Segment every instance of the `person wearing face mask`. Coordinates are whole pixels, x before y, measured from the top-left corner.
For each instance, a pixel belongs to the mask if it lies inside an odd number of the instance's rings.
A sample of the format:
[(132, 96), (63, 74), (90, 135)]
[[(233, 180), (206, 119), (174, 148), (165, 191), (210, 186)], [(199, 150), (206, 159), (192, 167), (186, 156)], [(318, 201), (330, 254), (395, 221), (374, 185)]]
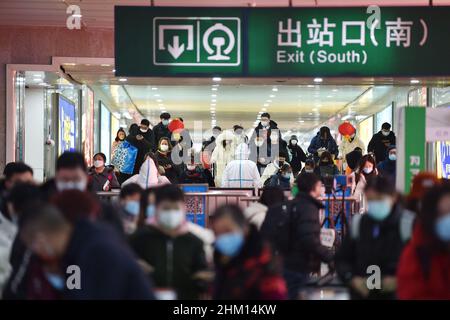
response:
[(354, 182), (353, 191), (352, 189), (353, 196), (357, 199), (356, 201), (360, 203), (360, 212), (364, 212), (366, 208), (366, 201), (364, 197), (364, 189), (368, 180), (378, 175), (378, 172), (376, 166), (376, 162), (373, 156), (369, 154), (370, 155), (364, 155), (360, 160), (358, 169), (353, 173), (354, 179), (352, 179)]
[(226, 188), (256, 188), (260, 187), (260, 176), (256, 164), (252, 161), (248, 159), (249, 155), (249, 152), (247, 144), (243, 143), (237, 146), (235, 154), (235, 159), (228, 163), (223, 174), (221, 187)]
[[(366, 214), (357, 214), (353, 216), (349, 230), (343, 242), (336, 255), (336, 270), (340, 278), (349, 288), (352, 299), (395, 299), (397, 265), (404, 246), (410, 237), (412, 230), (412, 223), (408, 216), (404, 216), (402, 208), (398, 203), (395, 187), (385, 177), (375, 177), (368, 180), (365, 190), (368, 205)], [(378, 266), (380, 274), (380, 289), (368, 289), (368, 278), (374, 273), (368, 273), (368, 266)]]
[[(50, 205), (42, 205), (34, 209), (32, 213), (26, 214), (20, 234), (23, 240), (32, 253), (39, 258), (39, 263), (42, 267), (42, 275), (48, 282), (52, 288), (54, 293), (50, 299), (78, 300), (97, 300), (101, 299), (114, 300), (147, 300), (154, 299), (151, 282), (144, 274), (136, 262), (133, 254), (112, 229), (85, 218), (79, 218), (75, 221), (70, 221), (56, 208)], [(79, 288), (72, 290), (68, 286), (69, 266), (77, 265), (81, 273), (79, 279)], [(34, 291), (45, 296), (27, 296), (31, 299), (43, 299), (47, 297), (40, 287), (40, 291)]]
[(334, 163), (332, 156), (328, 151), (325, 151), (321, 154), (318, 166), (315, 169), (314, 173), (318, 176), (322, 178), (322, 179), (328, 177), (333, 176), (333, 177), (339, 174), (339, 171), (337, 167)]
[(319, 198), (322, 192), (322, 182), (315, 174), (309, 173), (304, 173), (297, 176), (297, 193), (295, 199), (283, 202), (269, 208), (261, 228), (261, 232), (265, 238), (269, 240), (271, 244), (284, 261), (284, 276), (288, 289), (288, 295), (289, 299), (298, 299), (299, 295), (299, 290), (306, 285), (311, 273), (319, 272), (321, 261), (328, 264), (332, 264), (333, 255), (331, 251), (320, 243), (320, 235), (321, 223), (319, 220), (319, 210), (325, 208)]
[(395, 184), (396, 178), (396, 173), (397, 153), (396, 146), (389, 146), (388, 149), (388, 158), (382, 162), (378, 163), (377, 167), (379, 174), (388, 178), (392, 181), (393, 184)]
[(248, 223), (241, 209), (234, 205), (225, 205), (217, 209), (211, 218), (213, 230), (216, 236), (214, 259), (216, 270), (213, 288), (213, 300), (271, 300), (286, 299), (287, 294), (286, 285), (276, 265), (276, 261), (268, 244), (262, 239), (255, 226)]
[(18, 235), (19, 222), (27, 208), (38, 206), (42, 201), (42, 196), (39, 187), (28, 183), (16, 183), (9, 192), (5, 200), (11, 220), (5, 218), (4, 216), (0, 215), (0, 296), (4, 299), (24, 299), (26, 290), (24, 281), (19, 281), (13, 286), (13, 279), (15, 279), (17, 274), (20, 269), (27, 251), (26, 247), (22, 240)]
[(307, 173), (315, 173), (316, 163), (313, 158), (308, 158), (305, 162), (305, 166), (302, 170), (300, 174)]
[(345, 135), (341, 133), (342, 135), (342, 140), (339, 146), (339, 157), (342, 158), (344, 165), (347, 166), (348, 164), (346, 155), (358, 148), (361, 150), (365, 150), (365, 146), (361, 139), (357, 136), (356, 128), (353, 127), (350, 123), (346, 122), (340, 126), (345, 125), (348, 127), (348, 131)]
[(139, 135), (141, 135), (151, 146), (151, 150), (155, 150), (156, 147), (155, 142), (155, 136), (153, 131), (150, 127), (150, 121), (147, 119), (142, 119), (139, 126)]
[(121, 177), (122, 183), (133, 175), (138, 174), (147, 154), (152, 151), (152, 144), (145, 139), (141, 132), (141, 128), (136, 124), (132, 124), (129, 130), (129, 134), (126, 138), (126, 141), (130, 143), (134, 147), (137, 149), (137, 155), (136, 155), (132, 174), (127, 174), (121, 173)]
[(170, 182), (170, 183), (174, 184), (178, 183), (179, 178), (180, 174), (179, 170), (179, 166), (176, 166), (172, 160), (172, 146), (168, 138), (161, 138), (158, 145), (158, 150), (156, 153), (156, 158), (159, 165), (161, 167), (165, 170), (163, 174)]
[(320, 156), (324, 151), (328, 151), (335, 159), (337, 158), (339, 153), (337, 143), (331, 135), (330, 129), (325, 126), (320, 128), (320, 129), (316, 136), (312, 139), (309, 147), (308, 148), (308, 152), (314, 156), (314, 160), (318, 163)]
[(89, 186), (92, 191), (96, 192), (105, 191), (109, 191), (120, 188), (120, 185), (115, 175), (114, 170), (112, 166), (106, 166), (106, 155), (102, 153), (98, 153), (93, 156), (94, 164), (90, 169), (88, 173), (89, 177)]
[(227, 165), (235, 158), (236, 138), (234, 134), (229, 130), (225, 130), (217, 137), (216, 142), (216, 147), (215, 147), (211, 157), (210, 162), (215, 165), (215, 171), (214, 180), (216, 186), (222, 186), (223, 174)]
[(377, 163), (384, 161), (388, 156), (388, 148), (392, 145), (396, 145), (396, 137), (393, 131), (391, 131), (391, 125), (387, 122), (382, 124), (381, 130), (378, 133), (374, 134), (368, 145), (367, 151), (374, 154)]
[(124, 209), (124, 214), (123, 218), (124, 228), (126, 234), (132, 234), (136, 229), (140, 212), (140, 205), (142, 189), (137, 183), (131, 183), (126, 185), (121, 189), (119, 197), (119, 202), (120, 206)]
[[(285, 163), (290, 164), (287, 162), (288, 156), (289, 155), (285, 152), (281, 151), (280, 152), (277, 158), (272, 162), (267, 165), (261, 177), (261, 182), (263, 185), (268, 184), (273, 175), (277, 174), (281, 168)], [(290, 183), (293, 184), (295, 180), (293, 175), (291, 171)]]
[(418, 217), (417, 222), (414, 227), (412, 238), (405, 248), (400, 259), (397, 270), (397, 295), (399, 299), (428, 300), (450, 300), (450, 186), (448, 181), (443, 181), (441, 185), (436, 185), (429, 190), (424, 197), (421, 209), (418, 213)]
[(239, 144), (243, 143), (247, 144), (249, 140), (244, 131), (244, 128), (240, 125), (234, 125), (233, 127), (233, 131), (236, 137), (236, 145), (241, 145)]
[(268, 145), (265, 139), (261, 136), (256, 136), (250, 145), (250, 155), (249, 159), (256, 163), (257, 165), (258, 171), (262, 174), (269, 163), (271, 162), (269, 157), (267, 155), (268, 151)]
[[(155, 126), (154, 126), (153, 130), (155, 142), (158, 143), (162, 138), (166, 138), (170, 140), (172, 135), (168, 127), (168, 126), (170, 122), (171, 116), (168, 112), (164, 112), (160, 114), (160, 122)], [(157, 144), (155, 144), (155, 149), (156, 149), (160, 146)], [(155, 152), (158, 150), (154, 150)]]
[(285, 190), (290, 190), (292, 185), (291, 180), (292, 174), (292, 170), (291, 166), (287, 163), (285, 163), (280, 167), (279, 171), (266, 181), (269, 181), (267, 185), (270, 186), (275, 187), (279, 187)]
[(149, 224), (137, 230), (130, 238), (130, 244), (137, 256), (153, 268), (152, 277), (155, 283), (156, 294), (169, 296), (173, 299), (197, 299), (204, 290), (204, 283), (198, 279), (197, 275), (208, 269), (202, 240), (190, 232), (186, 221), (184, 197), (183, 192), (177, 187), (172, 184), (155, 189), (155, 211), (154, 220)]
[(192, 158), (190, 163), (185, 164), (185, 169), (184, 169), (180, 176), (179, 183), (184, 184), (202, 184), (209, 183), (208, 178), (205, 174), (203, 169), (200, 164), (196, 164), (193, 158)]
[(306, 155), (303, 150), (298, 144), (298, 139), (296, 135), (292, 135), (289, 141), (288, 148), (289, 151), (291, 155), (291, 159), (290, 164), (291, 164), (294, 177), (296, 177), (302, 169), (302, 162), (306, 162), (307, 158)]
[[(93, 193), (88, 187), (89, 178), (87, 172), (86, 164), (84, 160), (84, 156), (78, 152), (65, 152), (56, 160), (56, 168), (55, 177), (46, 181), (41, 187), (44, 201), (50, 201), (52, 197), (63, 191), (68, 190), (90, 191)], [(109, 224), (117, 231), (119, 235), (124, 236), (123, 224), (121, 220), (120, 211), (121, 209), (113, 203), (108, 201), (100, 201), (101, 205), (100, 213), (95, 218)]]

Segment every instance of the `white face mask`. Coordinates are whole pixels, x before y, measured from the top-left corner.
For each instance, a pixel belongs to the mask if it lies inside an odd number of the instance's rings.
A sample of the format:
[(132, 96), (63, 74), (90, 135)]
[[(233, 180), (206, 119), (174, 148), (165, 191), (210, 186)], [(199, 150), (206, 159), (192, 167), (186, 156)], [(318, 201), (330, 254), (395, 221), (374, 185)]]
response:
[(297, 140), (292, 140), (291, 143), (293, 145), (297, 145)]
[(67, 190), (73, 190), (86, 191), (87, 185), (87, 181), (86, 179), (82, 179), (84, 180), (73, 182), (75, 181), (67, 181), (69, 182), (61, 181), (56, 181), (56, 187), (59, 192), (61, 192)]
[(181, 225), (185, 218), (185, 215), (183, 210), (164, 210), (166, 211), (161, 211), (157, 216), (157, 220), (159, 225), (164, 228), (171, 230), (173, 230), (177, 228)]
[(364, 168), (363, 171), (365, 174), (369, 174), (372, 173), (373, 169), (374, 168)]
[(269, 125), (269, 121), (261, 121), (262, 126), (267, 127)]
[(195, 170), (196, 166), (194, 165), (187, 165), (187, 169), (191, 171)]
[(145, 129), (140, 128), (140, 131), (143, 133), (145, 133), (149, 130), (147, 129), (149, 128)]
[(391, 131), (382, 131), (383, 136), (389, 136), (390, 132)]
[(160, 150), (164, 152), (168, 151), (169, 147), (168, 145), (160, 145)]
[(95, 168), (99, 168), (103, 166), (104, 165), (104, 161), (100, 160), (95, 160), (94, 162), (94, 166)]

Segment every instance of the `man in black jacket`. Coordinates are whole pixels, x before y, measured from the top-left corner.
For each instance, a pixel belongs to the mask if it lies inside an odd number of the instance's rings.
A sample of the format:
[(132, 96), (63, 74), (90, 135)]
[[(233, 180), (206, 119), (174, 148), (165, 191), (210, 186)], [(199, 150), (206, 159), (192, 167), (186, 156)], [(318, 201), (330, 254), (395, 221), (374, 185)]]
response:
[(160, 116), (160, 123), (158, 123), (155, 127), (154, 125), (153, 131), (155, 139), (155, 147), (154, 151), (157, 151), (156, 150), (159, 145), (160, 139), (164, 137), (169, 139), (170, 142), (171, 140), (171, 133), (169, 129), (168, 130), (168, 126), (170, 122), (171, 115), (167, 112), (163, 112)]
[(369, 153), (374, 153), (376, 160), (377, 164), (387, 159), (388, 147), (392, 145), (396, 145), (396, 138), (395, 134), (391, 130), (391, 125), (386, 122), (382, 124), (381, 131), (373, 135), (372, 139), (370, 141), (367, 149)]
[(101, 299), (122, 300), (126, 299), (141, 300), (155, 299), (154, 297), (149, 280), (136, 262), (136, 258), (125, 244), (108, 226), (94, 223), (86, 219), (80, 219), (74, 223), (70, 223), (55, 207), (44, 205), (39, 207), (31, 214), (25, 216), (21, 232), (21, 236), (27, 245), (40, 259), (40, 263), (44, 265), (44, 275), (62, 299), (75, 300), (96, 300)]
[[(297, 185), (299, 192), (294, 200), (282, 203), (269, 209), (265, 220), (262, 225), (261, 232), (266, 235), (284, 257), (284, 275), (288, 288), (289, 299), (297, 299), (299, 291), (306, 283), (311, 272), (316, 272), (319, 270), (321, 261), (328, 263), (332, 262), (333, 256), (331, 252), (325, 247), (321, 245), (320, 238), (320, 231), (321, 227), (319, 219), (319, 210), (323, 207), (322, 203), (317, 199), (321, 196), (322, 184), (321, 180), (313, 173), (303, 173), (297, 177)], [(276, 230), (278, 225), (277, 221), (284, 210), (286, 213), (286, 226), (281, 230)], [(273, 238), (274, 233), (279, 235), (274, 237), (286, 237), (286, 240), (279, 242)], [(280, 246), (281, 243), (285, 244)]]
[[(146, 140), (140, 132), (141, 129), (135, 124), (131, 124), (129, 131), (129, 135), (126, 137), (126, 141), (128, 142), (138, 150), (133, 171), (133, 175), (138, 174), (142, 165), (145, 160), (145, 155), (152, 151), (152, 144)], [(122, 174), (125, 176), (131, 177), (131, 175)]]
[(139, 127), (139, 131), (138, 134), (142, 136), (151, 146), (151, 150), (155, 150), (156, 149), (156, 145), (154, 133), (153, 132), (151, 128), (150, 130), (150, 121), (147, 119), (142, 119)]
[(353, 215), (350, 230), (336, 255), (336, 269), (339, 276), (350, 288), (352, 299), (395, 299), (397, 265), (405, 242), (409, 240), (414, 219), (412, 215), (402, 210), (396, 203), (396, 194), (394, 185), (385, 177), (376, 177), (367, 181), (365, 192), (368, 205), (368, 211), (366, 215)]

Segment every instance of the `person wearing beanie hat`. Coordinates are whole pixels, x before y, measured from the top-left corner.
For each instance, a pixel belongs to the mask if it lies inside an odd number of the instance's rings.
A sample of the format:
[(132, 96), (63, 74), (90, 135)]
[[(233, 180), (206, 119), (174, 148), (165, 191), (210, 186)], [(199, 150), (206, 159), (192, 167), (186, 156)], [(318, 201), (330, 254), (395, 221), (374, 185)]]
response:
[(379, 172), (379, 174), (383, 176), (389, 178), (395, 185), (396, 171), (396, 167), (397, 153), (396, 146), (392, 145), (388, 147), (388, 155), (387, 159), (377, 165), (377, 168)]
[(291, 156), (291, 160), (290, 162), (292, 170), (294, 176), (295, 178), (302, 169), (302, 162), (306, 162), (306, 155), (302, 148), (298, 145), (298, 139), (296, 135), (292, 135), (289, 141), (288, 147), (288, 151), (289, 151)]
[(396, 138), (395, 134), (391, 130), (391, 125), (386, 122), (382, 125), (381, 129), (378, 133), (374, 134), (368, 145), (367, 151), (374, 154), (377, 164), (387, 159), (388, 155), (387, 154), (387, 150), (389, 146), (396, 144)]

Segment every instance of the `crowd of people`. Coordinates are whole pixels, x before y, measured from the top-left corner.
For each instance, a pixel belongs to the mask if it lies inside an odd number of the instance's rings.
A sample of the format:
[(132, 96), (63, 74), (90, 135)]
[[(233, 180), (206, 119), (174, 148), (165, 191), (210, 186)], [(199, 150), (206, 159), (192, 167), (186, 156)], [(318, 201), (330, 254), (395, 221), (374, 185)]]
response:
[[(170, 114), (163, 113), (159, 124), (152, 128), (147, 120), (130, 127), (129, 133), (119, 129), (108, 167), (106, 155), (98, 152), (93, 158), (93, 167), (88, 168), (81, 153), (65, 152), (57, 159), (55, 176), (40, 185), (34, 181), (32, 168), (21, 162), (8, 163), (4, 169), (0, 192), (0, 293), (4, 299), (298, 299), (300, 292), (320, 271), (323, 264), (348, 287), (352, 299), (450, 299), (450, 184), (431, 173), (420, 173), (414, 178), (410, 195), (397, 194), (394, 183), (396, 154), (394, 135), (389, 124), (383, 124), (381, 131), (373, 136), (365, 155), (364, 146), (354, 133), (346, 137), (339, 147), (327, 127), (322, 127), (311, 142), (306, 154), (299, 145), (295, 135), (284, 141), (276, 124), (267, 113), (261, 115), (261, 121), (250, 138), (245, 135), (242, 127), (237, 125), (231, 131), (214, 128), (212, 137), (204, 142), (200, 157), (194, 154), (187, 130), (170, 131)], [(354, 183), (350, 191), (361, 203), (361, 211), (352, 215), (349, 229), (339, 246), (327, 247), (321, 241), (320, 212), (323, 208), (324, 180), (340, 174), (350, 175)], [(234, 188), (262, 187), (261, 199), (245, 208), (226, 204), (208, 213), (208, 225), (203, 227), (188, 219), (185, 195), (178, 184), (207, 183), (211, 186)], [(117, 201), (107, 201), (99, 197), (98, 192), (120, 189)], [(369, 286), (367, 281), (373, 274), (367, 271), (375, 266), (379, 270), (379, 285)], [(176, 164), (172, 152), (186, 161)], [(343, 167), (337, 165), (339, 159), (346, 159)], [(286, 190), (292, 190), (293, 197), (288, 199)]]

